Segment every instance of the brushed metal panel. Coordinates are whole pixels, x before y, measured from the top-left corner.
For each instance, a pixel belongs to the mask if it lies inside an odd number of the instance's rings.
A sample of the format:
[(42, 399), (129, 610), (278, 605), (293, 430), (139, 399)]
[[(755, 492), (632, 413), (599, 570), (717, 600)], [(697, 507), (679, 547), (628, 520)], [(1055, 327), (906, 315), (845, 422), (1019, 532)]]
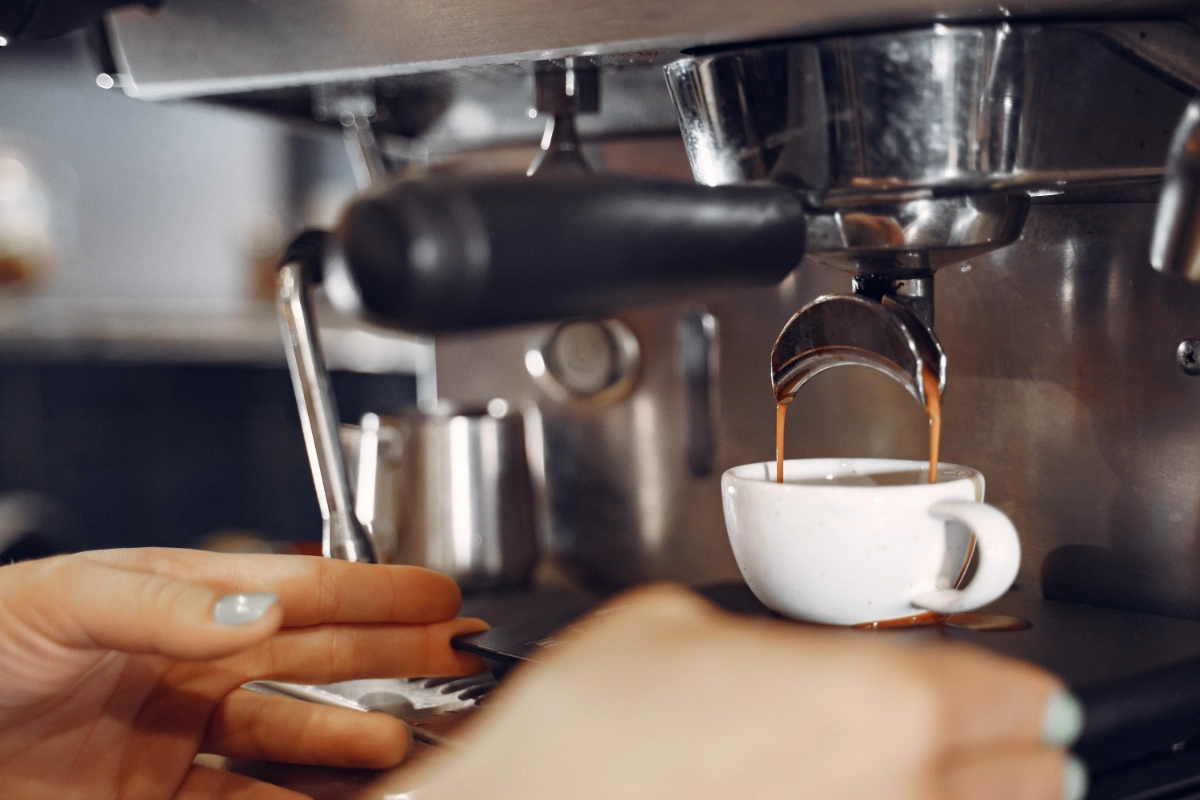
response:
[(1026, 0), (999, 5), (969, 0), (844, 0), (835, 4), (810, 0), (758, 0), (747, 4), (715, 0), (611, 0), (605, 3), (551, 0), (470, 0), (449, 5), (431, 0), (173, 0), (157, 12), (126, 10), (111, 15), (110, 26), (120, 67), (132, 80), (128, 92), (147, 100), (199, 96), (556, 57), (664, 51), (732, 42), (924, 23), (1002, 18), (1159, 15), (1179, 13), (1190, 5), (1184, 0)]

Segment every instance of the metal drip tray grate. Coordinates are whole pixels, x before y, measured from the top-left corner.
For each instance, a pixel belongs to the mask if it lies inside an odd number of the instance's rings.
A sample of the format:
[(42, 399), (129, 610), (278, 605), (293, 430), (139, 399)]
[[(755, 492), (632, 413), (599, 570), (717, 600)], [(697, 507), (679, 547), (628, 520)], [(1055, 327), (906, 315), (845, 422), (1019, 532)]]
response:
[(446, 743), (444, 737), (422, 727), (446, 715), (472, 710), (496, 685), (496, 680), (489, 672), (476, 675), (448, 678), (381, 679), (357, 680), (325, 685), (311, 685), (269, 681), (259, 681), (247, 684), (245, 688), (265, 693), (285, 696), (315, 703), (359, 710), (386, 713), (405, 721), (412, 727), (414, 739), (430, 744), (441, 745)]

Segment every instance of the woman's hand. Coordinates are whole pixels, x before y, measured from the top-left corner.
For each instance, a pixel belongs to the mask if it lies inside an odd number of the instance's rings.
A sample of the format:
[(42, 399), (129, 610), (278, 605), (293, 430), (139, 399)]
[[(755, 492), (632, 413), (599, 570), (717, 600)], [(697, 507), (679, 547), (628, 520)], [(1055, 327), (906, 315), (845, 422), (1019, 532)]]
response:
[(728, 798), (834, 800), (1080, 800), (1087, 780), (1078, 761), (1068, 761), (1062, 748), (1077, 737), (1083, 720), (1079, 707), (1054, 677), (1032, 666), (967, 646), (927, 642), (907, 647), (888, 635), (825, 630), (733, 617), (678, 589), (657, 587), (624, 596), (579, 627), (541, 663), (513, 676), (460, 741), (465, 746), (429, 767), (421, 800), (476, 797), (652, 800)]
[(360, 678), (466, 675), (483, 669), (478, 659), (451, 650), (450, 638), (487, 628), (479, 620), (455, 619), (462, 597), (451, 579), (419, 568), (357, 564), (300, 556), (240, 556), (165, 549), (86, 553), (0, 567), (0, 798), (21, 798), (229, 798), (271, 800), (300, 797), (296, 793), (193, 764), (197, 753), (347, 767), (387, 767), (402, 761), (410, 742), (406, 726), (390, 716), (315, 705), (238, 688), (258, 678), (321, 684)]

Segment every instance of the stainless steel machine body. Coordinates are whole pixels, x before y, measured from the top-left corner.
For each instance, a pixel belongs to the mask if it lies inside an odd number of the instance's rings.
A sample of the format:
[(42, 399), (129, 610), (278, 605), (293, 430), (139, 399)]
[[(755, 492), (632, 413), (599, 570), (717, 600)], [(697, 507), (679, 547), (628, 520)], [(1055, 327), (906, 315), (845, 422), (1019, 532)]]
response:
[[(735, 577), (715, 487), (725, 467), (771, 458), (774, 418), (767, 359), (778, 331), (795, 311), (820, 294), (851, 290), (851, 274), (900, 281), (937, 275), (936, 331), (948, 361), (943, 438), (945, 459), (978, 467), (988, 476), (988, 496), (1014, 519), (1025, 543), (1024, 582), (1042, 582), (1049, 595), (1200, 618), (1200, 512), (1198, 384), (1175, 361), (1180, 341), (1200, 334), (1200, 289), (1152, 272), (1147, 255), (1160, 178), (1174, 127), (1200, 80), (1200, 40), (1180, 5), (1041, 3), (980, 22), (976, 6), (947, 2), (899, 7), (864, 1), (833, 14), (825, 5), (761, 2), (741, 8), (686, 4), (658, 16), (654, 3), (606, 7), (604, 23), (556, 6), (551, 25), (529, 4), (490, 4), (477, 10), (488, 39), (419, 7), (345, 2), (330, 6), (178, 0), (159, 15), (122, 11), (110, 24), (128, 90), (143, 97), (215, 96), (277, 112), (318, 84), (368, 80), (427, 115), (402, 130), (378, 119), (386, 149), (435, 153), (536, 138), (545, 126), (523, 114), (532, 97), (532, 60), (585, 56), (599, 67), (600, 111), (577, 120), (582, 139), (663, 133), (677, 113), (696, 180), (710, 184), (772, 181), (793, 188), (808, 208), (808, 258), (778, 287), (724, 292), (575, 324), (571, 332), (552, 324), (438, 337), (439, 389), (446, 398), (470, 403), (500, 396), (527, 409), (527, 444), (544, 505), (547, 550), (588, 582), (615, 586), (657, 576), (698, 582)], [(923, 457), (927, 441), (924, 413), (899, 384), (869, 370), (831, 370), (808, 383), (792, 403), (788, 454)], [(326, 45), (348, 36), (364, 46), (336, 50)], [(899, 31), (863, 32), (865, 24), (908, 26)], [(806, 38), (751, 46), (738, 42)]]

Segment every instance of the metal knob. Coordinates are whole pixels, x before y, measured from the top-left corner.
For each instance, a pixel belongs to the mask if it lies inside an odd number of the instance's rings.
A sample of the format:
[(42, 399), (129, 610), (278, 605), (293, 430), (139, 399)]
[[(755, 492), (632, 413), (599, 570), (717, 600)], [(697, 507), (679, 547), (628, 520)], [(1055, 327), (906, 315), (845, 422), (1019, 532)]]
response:
[(913, 311), (888, 296), (879, 301), (860, 295), (828, 295), (816, 299), (791, 318), (779, 335), (771, 355), (771, 378), (777, 401), (782, 402), (790, 398), (809, 379), (830, 368), (847, 365), (866, 366), (885, 373), (902, 384), (922, 405), (926, 404), (923, 374), (926, 369), (932, 371), (938, 382), (939, 394), (945, 391), (946, 358), (935, 335)]

